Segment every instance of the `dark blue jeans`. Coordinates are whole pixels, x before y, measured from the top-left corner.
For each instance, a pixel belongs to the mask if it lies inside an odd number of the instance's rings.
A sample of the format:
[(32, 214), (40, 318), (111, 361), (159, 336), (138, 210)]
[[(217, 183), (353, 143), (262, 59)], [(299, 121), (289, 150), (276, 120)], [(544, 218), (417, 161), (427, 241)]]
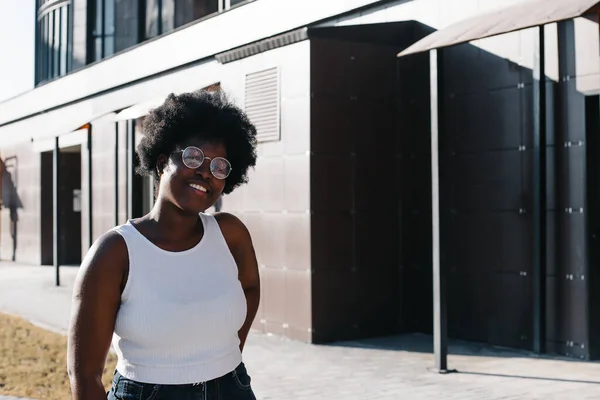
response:
[(166, 385), (142, 383), (131, 380), (124, 377), (119, 373), (115, 372), (111, 390), (108, 393), (108, 400), (256, 400), (250, 385), (250, 378), (243, 363), (241, 363), (235, 370), (219, 378), (204, 383), (181, 385)]

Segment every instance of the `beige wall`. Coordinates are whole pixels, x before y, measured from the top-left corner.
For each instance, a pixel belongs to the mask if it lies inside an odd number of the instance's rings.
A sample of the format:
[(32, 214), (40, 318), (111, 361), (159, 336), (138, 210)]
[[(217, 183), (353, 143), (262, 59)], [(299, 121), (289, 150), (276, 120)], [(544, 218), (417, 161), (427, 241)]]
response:
[(81, 232), (82, 232), (81, 239), (81, 248), (82, 254), (81, 259), (83, 260), (90, 246), (88, 235), (88, 218), (90, 210), (89, 211), (88, 192), (89, 185), (88, 174), (88, 170), (89, 166), (87, 149), (88, 143), (87, 142), (82, 144), (81, 153), (81, 227), (82, 225)]
[[(13, 242), (11, 234), (11, 220), (9, 207), (9, 202), (12, 197), (15, 204), (21, 204), (16, 210), (17, 221), (17, 240), (16, 261), (36, 264), (40, 262), (41, 232), (41, 154), (34, 152), (31, 145), (27, 144), (16, 148), (5, 148), (1, 150), (2, 161), (6, 163), (7, 169), (3, 173), (3, 206), (1, 211), (0, 258), (4, 260), (11, 260), (13, 252)], [(16, 189), (12, 196), (9, 189), (13, 184)]]
[(93, 227), (93, 240), (95, 240), (107, 231), (115, 226), (115, 184), (114, 180), (115, 174), (115, 124), (110, 122), (93, 124), (92, 131), (92, 188), (93, 198), (92, 203)]

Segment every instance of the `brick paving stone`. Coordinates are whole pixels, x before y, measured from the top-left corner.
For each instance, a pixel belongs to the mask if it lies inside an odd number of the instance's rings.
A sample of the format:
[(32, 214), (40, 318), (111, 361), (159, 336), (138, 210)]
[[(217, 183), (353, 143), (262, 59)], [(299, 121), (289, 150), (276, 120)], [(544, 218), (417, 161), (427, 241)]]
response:
[[(398, 400), (429, 400), (433, 399), (458, 400), (600, 400), (600, 364), (560, 358), (539, 358), (527, 353), (453, 341), (450, 348), (449, 367), (458, 369), (459, 373), (443, 375), (432, 372), (431, 338), (421, 335), (413, 335), (324, 346), (309, 345), (271, 336), (252, 333), (248, 340), (244, 356), (258, 399), (263, 400)], [(62, 332), (66, 331), (69, 315), (71, 285), (76, 272), (74, 268), (63, 268), (64, 287), (53, 288), (53, 269), (46, 267), (32, 267), (0, 263), (0, 311), (21, 315), (43, 326)]]

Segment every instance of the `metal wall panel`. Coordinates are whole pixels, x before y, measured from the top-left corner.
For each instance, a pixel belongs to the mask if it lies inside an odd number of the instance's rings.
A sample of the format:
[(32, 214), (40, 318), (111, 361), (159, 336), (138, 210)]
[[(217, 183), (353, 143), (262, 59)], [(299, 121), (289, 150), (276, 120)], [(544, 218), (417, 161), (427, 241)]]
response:
[[(445, 158), (444, 168), (441, 174), (446, 192), (447, 207), (451, 210), (470, 211), (479, 211), (488, 210), (517, 212), (523, 206), (522, 189), (520, 184), (522, 153), (516, 149), (477, 153), (459, 154)], [(455, 179), (460, 177), (468, 177), (468, 179)], [(477, 164), (477, 168), (472, 167)]]
[(503, 272), (509, 273), (531, 272), (531, 241), (532, 221), (528, 216), (506, 212), (491, 212), (459, 212), (444, 220), (448, 225), (442, 229), (446, 239), (443, 253), (456, 269), (464, 273), (480, 273)]
[[(532, 245), (531, 241), (532, 221), (528, 184), (527, 151), (523, 151), (524, 139), (531, 135), (532, 115), (523, 112), (529, 108), (523, 105), (528, 99), (526, 82), (530, 79), (531, 71), (485, 50), (467, 44), (448, 49), (444, 54), (447, 67), (444, 71), (444, 130), (441, 138), (441, 163), (442, 261), (449, 270), (448, 315), (449, 335), (453, 337), (513, 347), (528, 348), (532, 345), (532, 304), (531, 279)], [(502, 38), (507, 40), (483, 41), (481, 46), (502, 53), (502, 46), (512, 46), (511, 38)]]
[(586, 98), (586, 146), (587, 152), (586, 156), (587, 162), (587, 191), (586, 220), (587, 224), (586, 235), (588, 250), (588, 299), (587, 303), (589, 308), (588, 314), (590, 318), (588, 328), (590, 336), (589, 350), (591, 359), (600, 359), (600, 96)]
[[(432, 280), (411, 280), (401, 284), (400, 252), (401, 240), (398, 209), (399, 175), (397, 162), (399, 155), (397, 151), (396, 104), (396, 52), (400, 47), (388, 44), (382, 39), (379, 45), (374, 38), (382, 37), (377, 26), (339, 30), (337, 39), (331, 31), (311, 37), (311, 178), (313, 298), (313, 341), (320, 342), (393, 334), (404, 328), (400, 315), (400, 301), (410, 301), (410, 308), (420, 310), (421, 298), (430, 297), (431, 289), (413, 293), (415, 298), (405, 297), (402, 285), (413, 288), (422, 282), (430, 286)], [(419, 312), (415, 319), (424, 315)], [(365, 37), (360, 37), (361, 28)]]
[(572, 22), (563, 22), (558, 24), (558, 59), (560, 81), (555, 86), (556, 100), (555, 115), (556, 119), (555, 146), (548, 159), (553, 164), (549, 172), (549, 182), (553, 189), (547, 195), (555, 197), (549, 199), (548, 203), (554, 210), (548, 214), (548, 243), (554, 246), (550, 253), (553, 258), (547, 271), (547, 307), (548, 351), (570, 356), (587, 358), (589, 356), (588, 287), (587, 280), (588, 274), (587, 209), (586, 189), (587, 151), (585, 121), (585, 97), (577, 91), (576, 79), (566, 77), (575, 75), (575, 41)]
[(448, 292), (449, 296), (448, 303), (448, 329), (451, 337), (480, 342), (486, 342), (488, 334), (487, 326), (488, 321), (491, 317), (490, 308), (491, 303), (490, 294), (490, 283), (489, 275), (482, 271), (466, 271), (458, 268), (456, 263), (446, 260), (445, 263), (448, 269)]
[(262, 282), (262, 299), (253, 327), (257, 331), (279, 335), (306, 342), (312, 341), (311, 255), (310, 172), (310, 47), (308, 41), (272, 50), (220, 66), (211, 76), (221, 82), (221, 87), (243, 108), (245, 103), (246, 74), (277, 67), (279, 72), (280, 118), (280, 140), (259, 143), (257, 164), (254, 170), (250, 171), (248, 184), (223, 197), (223, 211), (234, 213), (246, 224), (252, 236), (258, 260)]
[(489, 305), (487, 321), (487, 343), (516, 348), (530, 348), (532, 344), (532, 332), (531, 323), (533, 319), (531, 304), (531, 274), (524, 276), (515, 271), (507, 273), (491, 273), (489, 277), (490, 281)]
[[(444, 50), (448, 60), (445, 65), (446, 73), (454, 79), (445, 82), (445, 88), (447, 95), (456, 95), (472, 93), (478, 93), (505, 88), (516, 88), (526, 80), (531, 81), (531, 74), (514, 62), (490, 53), (483, 49), (470, 44), (462, 44)], [(502, 35), (502, 40), (494, 42), (494, 50), (500, 53), (513, 50), (517, 42), (510, 39), (513, 34)], [(481, 44), (489, 43), (489, 40), (483, 40)], [(463, 62), (469, 59), (473, 62)]]
[(432, 264), (431, 173), (431, 146), (430, 123), (429, 75), (421, 71), (429, 71), (429, 54), (401, 59), (398, 63), (396, 111), (397, 146), (396, 171), (398, 179), (397, 193), (400, 204), (400, 232), (398, 240), (400, 249), (400, 280), (401, 316), (399, 327), (401, 332), (420, 332), (430, 334), (433, 328)]
[(588, 351), (588, 334), (586, 330), (587, 323), (586, 302), (586, 282), (580, 274), (560, 274), (555, 277), (548, 277), (547, 282), (548, 298), (547, 311), (547, 339), (550, 345), (547, 351), (564, 355), (587, 358)]
[[(453, 152), (510, 149), (518, 149), (521, 144), (521, 120), (522, 116), (521, 109), (521, 90), (516, 85), (513, 87), (462, 94), (447, 93), (446, 112), (446, 133), (440, 138), (441, 148)], [(446, 77), (452, 77), (448, 71)]]

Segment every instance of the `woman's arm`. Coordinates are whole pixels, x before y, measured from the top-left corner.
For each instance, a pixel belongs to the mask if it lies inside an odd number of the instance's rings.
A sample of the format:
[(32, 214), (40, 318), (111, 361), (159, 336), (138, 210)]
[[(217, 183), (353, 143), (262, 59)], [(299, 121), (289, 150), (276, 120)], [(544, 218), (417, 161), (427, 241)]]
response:
[(102, 383), (102, 376), (111, 342), (117, 312), (120, 305), (121, 292), (128, 267), (128, 252), (123, 238), (117, 232), (109, 232), (97, 240), (87, 254), (81, 266), (74, 286), (70, 325), (68, 336), (68, 371), (74, 400), (106, 400), (106, 392)]
[(243, 350), (248, 334), (257, 312), (260, 300), (260, 281), (258, 269), (258, 265), (250, 234), (243, 222), (233, 215), (226, 213), (218, 213), (215, 216), (220, 226), (226, 241), (238, 267), (238, 276), (245, 294), (247, 305), (247, 314), (246, 319), (242, 327), (239, 331), (240, 345), (240, 350)]

